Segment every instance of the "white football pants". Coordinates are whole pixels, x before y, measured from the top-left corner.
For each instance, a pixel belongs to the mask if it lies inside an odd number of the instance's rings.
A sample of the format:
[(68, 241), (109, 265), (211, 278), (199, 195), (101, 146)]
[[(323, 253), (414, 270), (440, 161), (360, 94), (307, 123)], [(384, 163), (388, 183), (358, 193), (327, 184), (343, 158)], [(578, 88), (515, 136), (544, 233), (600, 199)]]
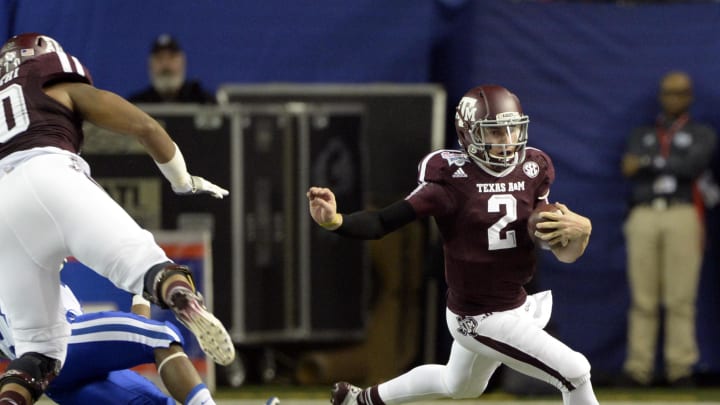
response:
[(76, 155), (60, 152), (36, 155), (23, 162), (12, 164), (8, 158), (0, 160), (0, 299), (12, 326), (16, 345), (15, 350), (18, 357), (24, 353), (33, 351), (64, 361), (70, 328), (66, 320), (60, 294), (59, 269), (64, 257), (73, 256), (111, 281), (120, 288), (135, 294), (143, 293), (144, 273), (152, 266), (169, 260), (165, 253), (154, 241), (152, 234), (144, 230), (98, 185), (88, 177), (89, 170), (86, 162)]
[(552, 296), (549, 290), (528, 297), (523, 305), (512, 310), (465, 317), (446, 311), (447, 324), (454, 340), (448, 365), (425, 365), (417, 367), (405, 374), (378, 386), (379, 397), (386, 403), (391, 404), (447, 397), (459, 399), (464, 398), (476, 398), (484, 392), (492, 375), (500, 365), (504, 364), (522, 373), (550, 383), (562, 391), (565, 404), (597, 404), (590, 383), (590, 364), (583, 355), (573, 350), (543, 330), (549, 320), (552, 307)]

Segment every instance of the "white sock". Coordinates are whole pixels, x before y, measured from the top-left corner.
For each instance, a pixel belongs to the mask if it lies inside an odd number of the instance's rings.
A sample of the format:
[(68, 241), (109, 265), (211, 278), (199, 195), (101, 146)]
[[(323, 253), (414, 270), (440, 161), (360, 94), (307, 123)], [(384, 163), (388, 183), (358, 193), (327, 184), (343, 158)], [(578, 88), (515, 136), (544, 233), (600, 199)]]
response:
[(579, 386), (575, 389), (569, 392), (563, 392), (563, 405), (600, 405), (594, 393), (590, 380), (589, 380)]
[(184, 405), (216, 405), (208, 389), (205, 384), (201, 383), (194, 387), (188, 395), (185, 401)]
[(381, 399), (387, 404), (397, 404), (425, 400), (435, 399), (450, 396), (444, 383), (444, 375), (446, 367), (442, 365), (423, 365), (415, 368), (402, 375), (384, 383), (378, 385), (378, 392)]

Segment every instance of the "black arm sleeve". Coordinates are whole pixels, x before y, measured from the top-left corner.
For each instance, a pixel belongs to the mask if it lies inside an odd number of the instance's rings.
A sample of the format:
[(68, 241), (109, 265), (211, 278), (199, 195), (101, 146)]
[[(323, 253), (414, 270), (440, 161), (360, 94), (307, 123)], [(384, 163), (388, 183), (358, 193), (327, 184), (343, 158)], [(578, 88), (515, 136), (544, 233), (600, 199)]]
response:
[(395, 230), (415, 220), (417, 216), (411, 204), (405, 200), (400, 200), (378, 211), (361, 211), (346, 215), (343, 215), (343, 223), (335, 232), (340, 235), (353, 238), (362, 239), (378, 239)]

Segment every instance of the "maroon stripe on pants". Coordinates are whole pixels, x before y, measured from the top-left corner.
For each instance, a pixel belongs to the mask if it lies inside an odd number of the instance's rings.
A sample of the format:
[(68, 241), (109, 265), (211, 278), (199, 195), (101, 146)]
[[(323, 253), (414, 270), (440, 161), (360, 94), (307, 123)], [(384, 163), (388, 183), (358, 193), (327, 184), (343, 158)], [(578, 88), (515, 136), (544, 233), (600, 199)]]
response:
[(570, 391), (574, 390), (576, 387), (556, 370), (546, 364), (522, 351), (505, 343), (500, 342), (486, 336), (475, 335), (473, 339), (503, 354), (541, 370), (557, 379)]

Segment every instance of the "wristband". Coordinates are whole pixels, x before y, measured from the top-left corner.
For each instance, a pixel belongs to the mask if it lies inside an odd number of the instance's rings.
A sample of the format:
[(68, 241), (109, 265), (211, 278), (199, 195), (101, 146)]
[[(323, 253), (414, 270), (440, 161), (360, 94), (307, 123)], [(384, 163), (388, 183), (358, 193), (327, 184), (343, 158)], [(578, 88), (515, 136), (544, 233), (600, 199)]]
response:
[(161, 163), (155, 162), (159, 169), (166, 179), (170, 182), (172, 186), (181, 187), (187, 184), (191, 184), (191, 177), (187, 169), (185, 160), (178, 146), (174, 142), (175, 152), (171, 160), (165, 163)]
[(342, 218), (340, 214), (336, 212), (332, 220), (327, 222), (321, 223), (319, 223), (320, 226), (326, 229), (333, 228), (335, 228), (342, 223)]
[(186, 353), (184, 352), (175, 352), (167, 357), (158, 365), (157, 370), (158, 375), (161, 375), (162, 368), (166, 365), (167, 362), (175, 358), (182, 357), (188, 357)]

